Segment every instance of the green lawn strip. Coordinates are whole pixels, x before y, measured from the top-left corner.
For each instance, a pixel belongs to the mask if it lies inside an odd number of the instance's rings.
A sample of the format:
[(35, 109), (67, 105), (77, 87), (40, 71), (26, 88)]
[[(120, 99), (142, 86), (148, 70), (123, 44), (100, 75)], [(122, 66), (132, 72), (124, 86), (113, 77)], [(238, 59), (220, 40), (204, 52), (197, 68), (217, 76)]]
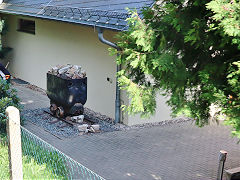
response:
[(6, 146), (4, 145), (2, 144), (4, 143), (0, 143), (0, 173), (1, 171), (0, 175), (0, 179), (9, 179), (9, 166), (8, 162), (9, 164), (8, 157), (8, 150)]
[[(62, 179), (57, 177), (47, 168), (46, 164), (39, 164), (32, 158), (26, 157), (28, 156), (23, 156), (23, 175), (24, 179), (40, 179), (38, 178), (45, 179)], [(11, 178), (9, 176), (9, 170), (8, 151), (8, 147), (2, 143), (0, 143), (0, 179), (4, 179), (3, 180)]]
[[(68, 169), (69, 169), (66, 165), (66, 160), (63, 154), (59, 153), (53, 149), (43, 145), (33, 139), (29, 138), (30, 137), (22, 132), (22, 138), (23, 160), (23, 173), (24, 179), (40, 179), (38, 178), (45, 179), (67, 179), (68, 175)], [(8, 153), (8, 149), (6, 141), (6, 133), (0, 133), (0, 179), (9, 179), (9, 168)]]
[(30, 134), (26, 133), (27, 132), (22, 131), (22, 144), (23, 154), (27, 156), (29, 161), (29, 159), (33, 159), (40, 165), (45, 165), (48, 169), (54, 176), (54, 178), (59, 179), (67, 179), (67, 178), (69, 174), (69, 168), (67, 165), (67, 161), (66, 157), (51, 146), (44, 142), (43, 142)]

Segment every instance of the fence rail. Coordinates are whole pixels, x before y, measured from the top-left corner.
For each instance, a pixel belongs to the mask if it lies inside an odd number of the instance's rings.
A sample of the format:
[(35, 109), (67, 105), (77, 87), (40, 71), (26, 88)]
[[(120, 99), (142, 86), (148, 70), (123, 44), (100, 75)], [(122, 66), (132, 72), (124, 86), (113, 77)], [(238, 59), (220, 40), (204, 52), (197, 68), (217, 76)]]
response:
[(32, 178), (30, 179), (39, 178), (44, 179), (48, 178), (55, 179), (69, 179), (92, 180), (104, 180), (104, 178), (98, 175), (89, 169), (60, 151), (48, 143), (29, 131), (25, 128), (20, 125), (19, 111), (15, 107), (11, 107), (7, 109), (8, 120), (7, 127), (8, 136), (9, 152), (9, 159), (10, 175), (11, 179), (15, 179)]

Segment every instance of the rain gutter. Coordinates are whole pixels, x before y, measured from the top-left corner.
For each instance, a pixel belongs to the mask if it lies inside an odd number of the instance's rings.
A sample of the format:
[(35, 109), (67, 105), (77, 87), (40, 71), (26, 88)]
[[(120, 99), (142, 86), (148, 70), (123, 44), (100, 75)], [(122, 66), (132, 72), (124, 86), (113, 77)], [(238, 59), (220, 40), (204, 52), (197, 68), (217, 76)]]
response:
[[(120, 122), (120, 105), (121, 107), (120, 100), (120, 89), (118, 83), (118, 78), (116, 78), (116, 91), (115, 108), (115, 121), (113, 122), (118, 123)], [(102, 28), (98, 27), (96, 27), (96, 28), (98, 32), (98, 37), (101, 42), (120, 51), (120, 49), (116, 44), (109, 41), (104, 38), (103, 33), (104, 30)], [(119, 65), (117, 65), (117, 71), (118, 73), (121, 69), (121, 66)]]

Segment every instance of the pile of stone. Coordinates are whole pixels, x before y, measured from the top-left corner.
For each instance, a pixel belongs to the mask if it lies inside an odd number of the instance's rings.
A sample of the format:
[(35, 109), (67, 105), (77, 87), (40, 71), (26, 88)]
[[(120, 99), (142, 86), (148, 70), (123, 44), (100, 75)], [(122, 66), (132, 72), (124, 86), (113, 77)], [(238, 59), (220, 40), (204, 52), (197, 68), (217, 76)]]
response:
[(77, 128), (80, 133), (79, 135), (85, 134), (88, 133), (99, 133), (100, 131), (100, 125), (98, 124), (91, 125), (87, 124), (81, 124), (83, 125), (78, 125)]
[(86, 71), (81, 68), (83, 67), (76, 65), (72, 65), (69, 64), (65, 65), (58, 65), (54, 67), (53, 67), (47, 72), (50, 74), (55, 75), (62, 78), (67, 79), (81, 79), (86, 77)]
[(80, 116), (75, 116), (69, 117), (71, 116), (66, 117), (67, 122), (68, 121), (71, 121), (77, 123), (75, 126), (78, 130), (80, 132), (79, 136), (80, 135), (88, 133), (96, 133), (100, 132), (100, 126), (101, 125), (97, 124), (90, 125), (84, 122), (84, 115), (78, 115)]
[(66, 117), (66, 120), (71, 121), (77, 123), (81, 123), (79, 124), (83, 123), (84, 119), (84, 115), (77, 115), (79, 116), (75, 116), (69, 117), (71, 116)]

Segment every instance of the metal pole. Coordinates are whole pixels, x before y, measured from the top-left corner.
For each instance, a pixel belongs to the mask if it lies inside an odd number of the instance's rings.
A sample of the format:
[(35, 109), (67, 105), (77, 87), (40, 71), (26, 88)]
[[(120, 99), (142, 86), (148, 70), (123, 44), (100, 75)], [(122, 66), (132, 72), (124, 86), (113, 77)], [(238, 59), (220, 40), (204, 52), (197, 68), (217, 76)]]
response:
[(223, 150), (221, 150), (219, 156), (219, 163), (218, 167), (217, 180), (222, 180), (223, 175), (224, 165), (226, 160), (227, 152)]
[[(115, 112), (115, 120), (114, 122), (115, 124), (120, 122), (120, 105), (121, 107), (120, 100), (120, 89), (118, 83), (118, 77), (116, 77), (116, 94), (115, 107), (116, 105)], [(121, 66), (119, 65), (117, 65), (117, 71), (118, 73), (121, 69)]]

